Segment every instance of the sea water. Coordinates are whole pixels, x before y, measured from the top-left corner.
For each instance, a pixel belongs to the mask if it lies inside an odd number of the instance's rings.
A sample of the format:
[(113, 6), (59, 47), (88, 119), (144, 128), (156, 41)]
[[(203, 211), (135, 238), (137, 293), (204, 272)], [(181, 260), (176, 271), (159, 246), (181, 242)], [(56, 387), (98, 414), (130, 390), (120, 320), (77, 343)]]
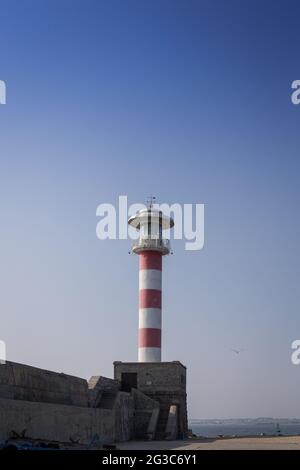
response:
[(300, 420), (269, 421), (249, 420), (201, 420), (191, 420), (189, 423), (189, 429), (198, 436), (208, 437), (229, 436), (258, 436), (265, 435), (269, 436), (280, 435), (300, 435)]

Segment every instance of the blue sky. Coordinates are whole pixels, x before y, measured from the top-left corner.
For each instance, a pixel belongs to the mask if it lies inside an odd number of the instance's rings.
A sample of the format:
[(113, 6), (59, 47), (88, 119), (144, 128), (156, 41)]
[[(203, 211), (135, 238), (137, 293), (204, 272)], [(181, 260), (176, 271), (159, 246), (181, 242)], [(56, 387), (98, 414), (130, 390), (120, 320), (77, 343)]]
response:
[[(182, 242), (174, 242), (175, 254), (164, 262), (163, 353), (164, 360), (181, 360), (188, 368), (189, 413), (192, 418), (275, 416), (300, 418), (299, 404), (300, 368), (291, 364), (291, 342), (300, 337), (299, 296), (299, 139), (300, 107), (291, 104), (291, 81), (300, 79), (299, 52), (299, 2), (289, 1), (166, 1), (134, 1), (0, 0), (0, 78), (7, 84), (7, 104), (0, 107), (1, 325), (1, 339), (7, 342), (8, 359), (86, 377), (98, 374), (111, 376), (113, 360), (137, 360), (138, 258), (128, 255), (129, 241), (99, 241), (96, 237), (96, 207), (103, 202), (116, 204), (120, 195), (128, 195), (129, 203), (144, 202), (148, 194), (155, 194), (160, 202), (205, 203), (205, 248), (198, 252), (186, 252)], [(229, 348), (244, 348), (237, 356)]]

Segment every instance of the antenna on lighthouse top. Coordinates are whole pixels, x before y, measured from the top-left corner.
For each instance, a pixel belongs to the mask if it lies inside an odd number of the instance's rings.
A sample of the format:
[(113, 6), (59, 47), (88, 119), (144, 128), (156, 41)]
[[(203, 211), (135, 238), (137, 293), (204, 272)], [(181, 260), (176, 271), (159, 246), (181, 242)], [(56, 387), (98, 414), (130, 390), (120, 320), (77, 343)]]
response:
[(147, 207), (150, 209), (152, 209), (154, 202), (155, 204), (156, 197), (154, 196), (149, 196), (147, 199)]

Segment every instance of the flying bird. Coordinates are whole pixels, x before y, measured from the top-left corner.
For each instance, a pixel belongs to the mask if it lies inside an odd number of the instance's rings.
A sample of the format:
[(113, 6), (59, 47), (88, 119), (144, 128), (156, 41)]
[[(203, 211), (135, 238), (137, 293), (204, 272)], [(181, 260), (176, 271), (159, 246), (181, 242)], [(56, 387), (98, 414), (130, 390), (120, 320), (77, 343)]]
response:
[(238, 354), (244, 350), (245, 349), (238, 349), (240, 350), (236, 349), (231, 349), (233, 348), (229, 349), (234, 352), (236, 354)]

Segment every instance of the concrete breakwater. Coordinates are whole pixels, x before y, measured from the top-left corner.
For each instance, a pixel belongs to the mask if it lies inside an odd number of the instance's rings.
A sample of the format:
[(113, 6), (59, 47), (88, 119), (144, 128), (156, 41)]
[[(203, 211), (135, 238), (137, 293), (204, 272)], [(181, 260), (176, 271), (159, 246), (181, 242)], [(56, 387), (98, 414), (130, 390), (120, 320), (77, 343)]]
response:
[[(181, 373), (186, 369), (179, 363), (160, 363), (159, 372), (155, 365), (147, 365), (153, 376), (162, 377), (150, 396), (140, 390), (138, 383), (129, 386), (125, 379), (129, 376), (120, 374), (113, 379), (101, 376), (93, 376), (89, 380), (12, 362), (0, 365), (0, 440), (4, 441), (13, 437), (58, 442), (68, 444), (73, 443), (88, 445), (97, 437), (97, 442), (103, 443), (122, 442), (134, 439), (156, 439), (158, 429), (162, 438), (177, 437), (179, 430), (177, 422), (176, 396), (186, 398), (180, 387), (180, 375), (178, 375), (178, 383), (173, 379), (172, 390), (166, 386), (168, 377), (161, 373), (160, 369), (169, 370), (176, 379), (175, 370)], [(126, 363), (116, 362), (114, 368), (120, 371)], [(172, 403), (168, 401), (168, 396), (172, 398)], [(164, 399), (162, 404), (162, 393)]]

